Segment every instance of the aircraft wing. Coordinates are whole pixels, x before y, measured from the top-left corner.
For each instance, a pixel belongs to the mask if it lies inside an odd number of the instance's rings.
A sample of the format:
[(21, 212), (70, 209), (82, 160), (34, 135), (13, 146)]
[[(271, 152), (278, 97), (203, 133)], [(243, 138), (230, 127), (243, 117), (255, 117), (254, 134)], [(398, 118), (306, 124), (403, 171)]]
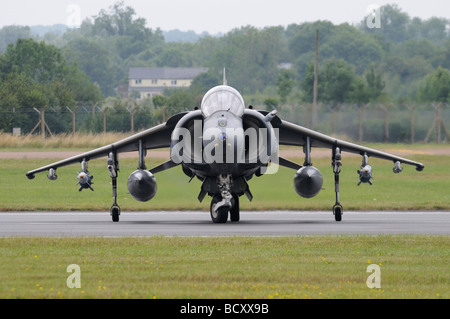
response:
[(337, 147), (342, 151), (361, 155), (371, 157), (383, 159), (410, 165), (415, 166), (417, 171), (421, 171), (425, 168), (423, 164), (387, 153), (352, 143), (340, 140), (335, 138), (283, 120), (277, 117), (272, 122), (273, 127), (279, 129), (279, 145), (305, 146), (308, 137), (310, 142), (310, 147), (326, 148), (333, 149)]
[(36, 173), (38, 173), (52, 169), (56, 170), (58, 168), (85, 161), (109, 156), (111, 152), (115, 154), (127, 152), (138, 151), (140, 140), (145, 149), (154, 149), (171, 147), (171, 135), (176, 123), (176, 119), (174, 120), (170, 120), (166, 123), (154, 127), (109, 145), (57, 162), (31, 171), (25, 174), (29, 179), (33, 179)]

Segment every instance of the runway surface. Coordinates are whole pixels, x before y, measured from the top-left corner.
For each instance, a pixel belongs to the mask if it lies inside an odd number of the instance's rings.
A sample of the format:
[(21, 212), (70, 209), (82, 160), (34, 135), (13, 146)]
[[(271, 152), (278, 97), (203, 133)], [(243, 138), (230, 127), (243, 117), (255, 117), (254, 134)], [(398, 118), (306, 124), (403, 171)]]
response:
[(0, 213), (0, 237), (12, 237), (16, 236), (29, 237), (88, 237), (153, 236), (157, 235), (168, 236), (273, 236), (351, 234), (407, 234), (450, 235), (450, 212), (345, 212), (341, 223), (335, 222), (331, 212), (307, 212), (271, 211), (269, 212), (241, 212), (241, 219), (240, 223), (213, 224), (210, 219), (209, 212), (123, 212), (119, 223), (113, 223), (108, 212), (42, 212), (30, 213), (16, 212)]

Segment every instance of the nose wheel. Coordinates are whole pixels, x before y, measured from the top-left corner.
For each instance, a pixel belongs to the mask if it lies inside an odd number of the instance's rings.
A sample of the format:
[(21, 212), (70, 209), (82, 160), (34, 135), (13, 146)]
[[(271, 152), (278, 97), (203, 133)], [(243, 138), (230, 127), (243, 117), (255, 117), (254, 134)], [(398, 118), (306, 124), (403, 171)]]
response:
[(210, 210), (211, 218), (214, 223), (226, 223), (228, 219), (228, 216), (230, 216), (230, 222), (240, 222), (239, 196), (234, 194), (233, 195), (229, 202), (224, 201), (223, 195), (214, 195), (211, 202)]
[(228, 218), (228, 214), (230, 207), (226, 205), (223, 205), (219, 207), (216, 206), (223, 201), (223, 199), (221, 195), (214, 195), (210, 206), (210, 212), (213, 223), (226, 223)]

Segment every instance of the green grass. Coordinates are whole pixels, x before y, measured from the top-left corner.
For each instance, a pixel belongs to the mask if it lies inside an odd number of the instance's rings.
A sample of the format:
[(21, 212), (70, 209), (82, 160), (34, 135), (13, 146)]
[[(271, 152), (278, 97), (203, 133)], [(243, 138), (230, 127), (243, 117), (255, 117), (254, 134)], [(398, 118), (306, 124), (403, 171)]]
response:
[[(365, 185), (357, 186), (358, 178), (356, 171), (362, 162), (359, 157), (345, 157), (344, 153), (341, 177), (341, 202), (346, 210), (450, 210), (450, 156), (440, 156), (416, 155), (410, 158), (424, 163), (426, 167), (423, 172), (417, 172), (412, 166), (405, 166), (403, 174), (392, 174), (392, 163), (386, 161), (371, 159), (374, 171), (374, 186)], [(54, 182), (48, 180), (45, 173), (38, 174), (34, 180), (27, 180), (25, 173), (30, 170), (50, 163), (55, 160), (29, 159), (1, 159), (0, 164), (0, 211), (24, 211), (49, 210), (53, 211), (92, 210), (107, 211), (111, 205), (111, 180), (106, 168), (106, 160), (94, 160), (89, 163), (89, 168), (94, 177), (95, 192), (85, 190), (79, 194), (76, 177), (80, 168), (76, 165), (58, 169), (58, 180)], [(307, 200), (298, 196), (293, 187), (293, 179), (295, 171), (281, 167), (277, 174), (255, 177), (249, 181), (250, 188), (254, 196), (253, 202), (249, 203), (245, 196), (241, 198), (241, 209), (246, 210), (276, 209), (289, 210), (330, 210), (334, 203), (334, 178), (329, 159), (320, 158), (313, 161), (323, 174), (324, 180), (323, 190), (317, 197)], [(210, 199), (206, 197), (204, 203), (199, 203), (197, 199), (202, 183), (195, 178), (191, 183), (179, 167), (157, 174), (158, 192), (155, 198), (147, 203), (138, 203), (128, 193), (126, 184), (128, 176), (137, 168), (137, 159), (122, 159), (118, 187), (118, 201), (124, 211), (159, 210), (209, 210)], [(155, 161), (147, 160), (147, 166), (151, 168), (165, 160), (160, 159)]]
[[(297, 237), (271, 237), (171, 238), (161, 237), (137, 238), (0, 238), (0, 298), (242, 298), (449, 298), (449, 236), (301, 236)], [(450, 210), (450, 157), (417, 155), (410, 158), (424, 163), (427, 169), (417, 173), (413, 167), (405, 166), (403, 174), (393, 175), (391, 162), (371, 160), (374, 170), (374, 186), (363, 185), (357, 188), (358, 177), (356, 173), (361, 161), (359, 157), (344, 156), (344, 164), (341, 176), (341, 200), (346, 210), (425, 210)], [(106, 167), (106, 160), (97, 160), (89, 162), (89, 169), (94, 174), (95, 192), (85, 191), (78, 193), (76, 176), (79, 170), (77, 165), (59, 169), (57, 182), (48, 181), (44, 172), (29, 182), (24, 175), (27, 171), (53, 162), (53, 160), (23, 159), (19, 160), (0, 160), (0, 211), (79, 210), (108, 210), (111, 204), (111, 182)], [(334, 181), (329, 159), (315, 159), (314, 163), (324, 175), (324, 189), (316, 198), (309, 200), (298, 197), (293, 188), (294, 171), (282, 167), (277, 174), (251, 179), (249, 183), (255, 199), (251, 204), (243, 196), (241, 203), (242, 210), (277, 209), (300, 210), (330, 210), (334, 202)], [(137, 160), (122, 159), (119, 177), (119, 203), (124, 211), (141, 210), (209, 210), (209, 198), (199, 204), (197, 198), (201, 184), (196, 178), (190, 183), (179, 167), (157, 174), (158, 194), (149, 203), (138, 203), (127, 193), (126, 184), (128, 175), (137, 168)], [(70, 263), (81, 266), (81, 289), (70, 289), (66, 287), (67, 267)], [(366, 286), (367, 268), (371, 264), (378, 264), (381, 270), (381, 289), (370, 289)], [(164, 161), (159, 159), (154, 161), (147, 160), (147, 166), (152, 167)]]
[[(301, 298), (449, 298), (449, 242), (446, 236), (314, 236), (300, 237), (251, 238), (247, 237), (207, 238), (167, 238), (163, 237), (106, 239), (92, 238), (0, 238), (0, 298), (215, 298), (255, 298), (259, 299), (282, 298), (294, 299)], [(69, 275), (66, 271), (69, 264), (78, 264), (81, 270), (81, 289), (69, 289), (65, 282)], [(381, 272), (381, 289), (369, 289), (365, 283), (369, 275), (366, 268), (371, 264), (379, 265)]]

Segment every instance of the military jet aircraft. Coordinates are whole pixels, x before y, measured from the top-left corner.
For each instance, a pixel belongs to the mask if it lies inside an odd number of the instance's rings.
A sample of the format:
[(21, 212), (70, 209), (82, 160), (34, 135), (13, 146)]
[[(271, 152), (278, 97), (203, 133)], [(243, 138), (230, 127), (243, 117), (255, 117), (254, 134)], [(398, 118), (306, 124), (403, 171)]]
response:
[[(394, 162), (393, 173), (401, 173), (403, 164), (415, 166), (416, 170), (421, 171), (425, 168), (423, 164), (380, 151), (337, 139), (281, 119), (276, 115), (276, 111), (259, 111), (250, 106), (246, 108), (242, 96), (238, 91), (225, 84), (213, 88), (205, 94), (200, 109), (178, 114), (170, 118), (167, 122), (154, 127), (117, 142), (31, 171), (25, 174), (30, 179), (34, 179), (37, 173), (48, 171), (48, 179), (57, 180), (56, 170), (61, 167), (81, 162), (81, 171), (78, 176), (79, 192), (85, 189), (92, 190), (93, 177), (88, 170), (88, 161), (103, 157), (107, 158), (107, 169), (112, 180), (113, 203), (110, 209), (113, 222), (118, 222), (121, 210), (117, 202), (117, 181), (119, 168), (119, 153), (138, 151), (138, 169), (129, 176), (127, 184), (129, 193), (138, 201), (147, 202), (155, 196), (157, 189), (155, 175), (162, 171), (179, 166), (190, 179), (197, 178), (201, 180), (202, 184), (198, 199), (201, 203), (208, 194), (211, 198), (210, 213), (213, 223), (226, 223), (229, 216), (231, 221), (236, 222), (240, 220), (239, 200), (244, 194), (251, 202), (253, 197), (247, 182), (253, 177), (276, 172), (276, 168), (280, 165), (295, 170), (294, 187), (297, 193), (304, 198), (314, 198), (322, 189), (323, 180), (321, 172), (311, 164), (311, 148), (316, 147), (330, 149), (333, 174), (335, 178), (335, 187), (336, 201), (333, 207), (333, 213), (336, 221), (342, 221), (343, 209), (339, 199), (339, 179), (342, 163), (342, 151), (362, 155), (362, 169), (358, 171), (360, 183), (372, 183), (372, 168), (369, 164), (369, 156)], [(145, 164), (147, 149), (171, 148), (170, 159), (161, 165), (148, 170)], [(305, 157), (303, 165), (288, 160), (279, 156), (278, 150), (279, 145), (288, 145), (302, 147)]]

